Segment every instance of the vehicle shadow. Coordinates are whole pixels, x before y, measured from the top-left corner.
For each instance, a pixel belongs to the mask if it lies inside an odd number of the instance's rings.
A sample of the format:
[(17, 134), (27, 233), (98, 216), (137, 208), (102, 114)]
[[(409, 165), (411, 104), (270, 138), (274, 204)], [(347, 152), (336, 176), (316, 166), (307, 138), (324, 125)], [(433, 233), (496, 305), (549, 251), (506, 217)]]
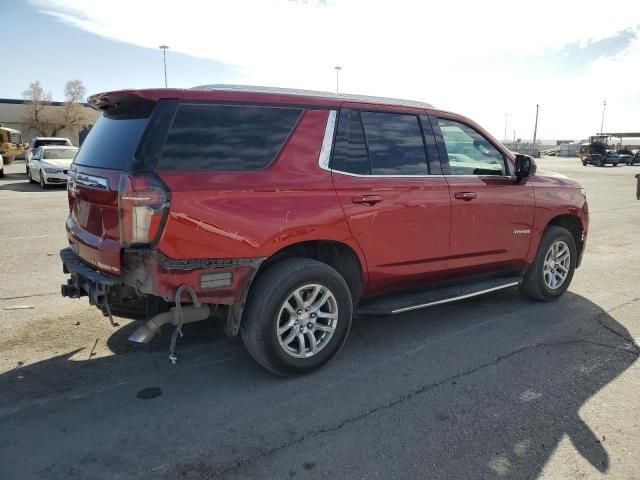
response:
[(45, 192), (51, 190), (62, 190), (66, 189), (66, 184), (56, 185), (48, 185), (47, 189), (43, 190), (38, 183), (29, 183), (24, 172), (16, 173), (5, 173), (4, 177), (0, 179), (0, 191), (31, 192)]
[(525, 301), (515, 292), (502, 292), (481, 299), (388, 318), (356, 318), (350, 338), (338, 359), (313, 375), (291, 379), (278, 378), (262, 370), (246, 354), (239, 339), (226, 339), (218, 325), (190, 324), (178, 344), (182, 362), (172, 367), (165, 357), (171, 331), (166, 330), (147, 347), (129, 343), (125, 340), (137, 325), (133, 322), (115, 331), (107, 343), (114, 355), (95, 359), (78, 349), (0, 374), (0, 427), (4, 441), (0, 443), (0, 476), (4, 478), (103, 478), (144, 476), (150, 472), (161, 478), (361, 478), (537, 478), (562, 437), (568, 437), (579, 454), (601, 473), (609, 470), (612, 459), (605, 442), (579, 414), (587, 401), (624, 372), (640, 356), (640, 350), (621, 323), (587, 299), (569, 292), (559, 301), (548, 305)]

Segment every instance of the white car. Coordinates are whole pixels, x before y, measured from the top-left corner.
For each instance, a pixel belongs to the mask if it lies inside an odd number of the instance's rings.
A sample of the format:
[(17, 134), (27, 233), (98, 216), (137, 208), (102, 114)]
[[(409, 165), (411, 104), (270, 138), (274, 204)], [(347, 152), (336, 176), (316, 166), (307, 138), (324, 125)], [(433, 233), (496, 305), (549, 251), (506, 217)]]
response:
[(30, 183), (40, 182), (40, 187), (44, 189), (51, 184), (66, 184), (68, 171), (79, 148), (64, 146), (40, 146), (27, 164), (27, 175)]
[(57, 146), (66, 146), (71, 147), (73, 146), (71, 142), (68, 138), (58, 137), (33, 137), (30, 142), (28, 147), (25, 151), (25, 160), (26, 172), (28, 176), (29, 163), (39, 147), (44, 146), (50, 145)]

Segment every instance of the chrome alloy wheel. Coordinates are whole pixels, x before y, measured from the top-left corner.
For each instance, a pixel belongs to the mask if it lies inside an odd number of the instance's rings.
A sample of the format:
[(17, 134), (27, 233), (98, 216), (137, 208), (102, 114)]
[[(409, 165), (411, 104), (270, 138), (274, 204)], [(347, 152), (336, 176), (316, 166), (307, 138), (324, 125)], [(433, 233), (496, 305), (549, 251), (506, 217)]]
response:
[(552, 244), (546, 254), (543, 269), (544, 281), (548, 288), (554, 290), (562, 286), (568, 276), (570, 268), (571, 254), (568, 246), (563, 240), (558, 240)]
[(336, 299), (332, 292), (327, 287), (317, 284), (309, 284), (298, 288), (286, 299), (279, 311), (276, 326), (279, 344), (288, 355), (298, 358), (305, 358), (312, 357), (325, 348), (331, 339), (335, 331), (338, 319), (338, 307)]

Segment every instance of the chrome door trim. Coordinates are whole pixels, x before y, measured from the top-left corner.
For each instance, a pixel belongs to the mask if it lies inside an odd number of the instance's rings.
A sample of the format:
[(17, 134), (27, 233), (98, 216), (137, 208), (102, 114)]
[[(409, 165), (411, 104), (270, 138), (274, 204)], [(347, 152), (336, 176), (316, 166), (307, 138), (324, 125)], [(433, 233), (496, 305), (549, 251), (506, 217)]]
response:
[(329, 113), (319, 157), (319, 165), (322, 170), (332, 171), (329, 166), (336, 123), (337, 111), (335, 110), (330, 110)]

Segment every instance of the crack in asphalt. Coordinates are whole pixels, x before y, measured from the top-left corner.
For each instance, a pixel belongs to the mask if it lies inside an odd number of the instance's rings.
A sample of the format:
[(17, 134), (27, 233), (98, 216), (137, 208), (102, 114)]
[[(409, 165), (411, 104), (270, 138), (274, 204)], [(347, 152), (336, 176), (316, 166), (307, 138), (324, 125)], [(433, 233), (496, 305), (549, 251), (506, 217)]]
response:
[(629, 301), (621, 304), (615, 307), (607, 312), (600, 312), (595, 318), (597, 323), (602, 327), (608, 331), (612, 333), (618, 337), (632, 344), (635, 348), (640, 348), (636, 343), (635, 339), (631, 337), (627, 336), (608, 325), (603, 322), (602, 319), (605, 315), (607, 315), (611, 312), (620, 308), (627, 306), (636, 302), (640, 301), (640, 297), (637, 297)]
[[(423, 386), (379, 406), (348, 418), (333, 426), (312, 431), (297, 438), (281, 444), (255, 456), (234, 462), (229, 466), (211, 474), (209, 478), (216, 478), (253, 463), (308, 440), (319, 436), (323, 434), (337, 431), (348, 425), (355, 423), (381, 411), (385, 411), (450, 382), (472, 375), (482, 370), (496, 365), (519, 354), (543, 347), (554, 347), (579, 344), (588, 344), (614, 350), (634, 356), (636, 359), (640, 358), (640, 350), (634, 342), (635, 351), (618, 346), (581, 339), (574, 340), (562, 340), (554, 342), (547, 342), (525, 345), (503, 355), (497, 357), (493, 360), (435, 382)], [(612, 332), (619, 336), (618, 332)]]

